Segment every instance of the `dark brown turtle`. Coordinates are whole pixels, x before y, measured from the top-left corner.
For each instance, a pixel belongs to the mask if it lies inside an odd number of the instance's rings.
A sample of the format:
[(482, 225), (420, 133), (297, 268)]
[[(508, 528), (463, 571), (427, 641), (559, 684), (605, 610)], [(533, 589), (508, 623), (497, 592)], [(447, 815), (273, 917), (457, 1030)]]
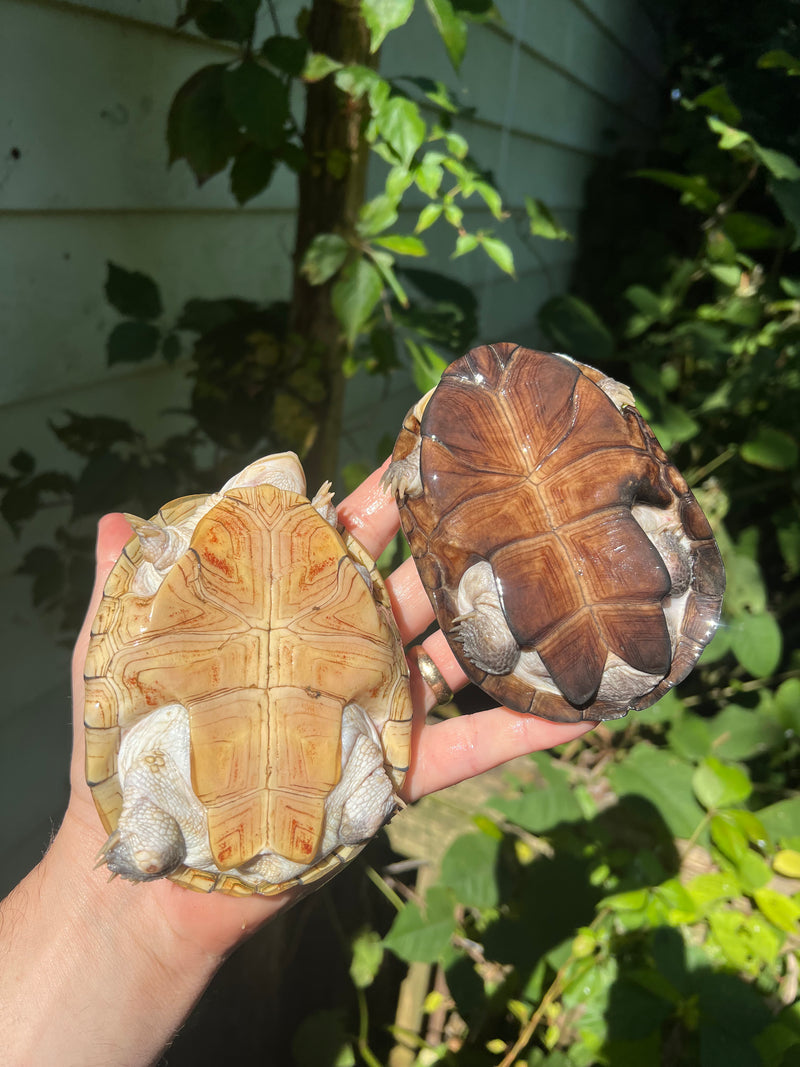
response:
[(679, 471), (673, 466), (638, 411), (627, 387), (570, 358), (505, 343), (476, 348), (447, 368), (440, 383), (408, 413), (383, 480), (397, 495), (403, 527), (440, 626), (468, 677), (509, 708), (558, 721), (603, 720), (649, 706), (688, 674), (717, 627), (724, 587), (724, 567), (708, 521)]

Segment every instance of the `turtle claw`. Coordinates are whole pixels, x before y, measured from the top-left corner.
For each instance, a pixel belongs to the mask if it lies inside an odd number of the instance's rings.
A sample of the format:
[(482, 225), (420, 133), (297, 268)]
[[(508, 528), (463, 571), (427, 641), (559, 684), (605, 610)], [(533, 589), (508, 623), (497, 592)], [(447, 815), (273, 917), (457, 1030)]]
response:
[(119, 843), (120, 839), (119, 829), (115, 829), (109, 836), (98, 852), (95, 858), (96, 862), (94, 868), (97, 869), (106, 863), (107, 854)]

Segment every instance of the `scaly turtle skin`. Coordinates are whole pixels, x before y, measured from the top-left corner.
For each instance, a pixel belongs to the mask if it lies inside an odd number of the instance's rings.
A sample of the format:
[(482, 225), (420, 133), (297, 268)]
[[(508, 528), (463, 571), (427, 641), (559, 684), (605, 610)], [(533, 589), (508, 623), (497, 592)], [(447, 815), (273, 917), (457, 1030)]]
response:
[(565, 356), (533, 351), (508, 343), (476, 348), (446, 368), (440, 383), (408, 413), (383, 482), (397, 495), (402, 525), (441, 628), (468, 677), (507, 707), (557, 721), (603, 720), (649, 706), (688, 674), (717, 627), (724, 588), (723, 564), (709, 524), (689, 488), (635, 408), (630, 390), (600, 373)]
[(110, 870), (136, 881), (167, 876), (192, 889), (266, 895), (328, 877), (351, 859), (401, 804), (397, 795), (407, 769), (411, 721), (407, 666), (383, 582), (368, 554), (349, 534), (337, 528), (327, 484), (310, 503), (300, 462), (289, 453), (257, 461), (213, 495), (183, 498), (166, 505), (150, 522), (128, 516), (136, 532), (110, 573), (93, 627), (86, 663), (86, 770), (98, 812), (109, 836), (103, 854)]

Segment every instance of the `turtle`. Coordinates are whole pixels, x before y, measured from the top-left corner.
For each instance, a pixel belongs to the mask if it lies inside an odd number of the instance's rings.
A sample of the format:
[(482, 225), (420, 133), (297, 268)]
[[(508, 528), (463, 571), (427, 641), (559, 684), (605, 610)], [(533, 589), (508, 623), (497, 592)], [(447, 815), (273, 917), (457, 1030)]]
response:
[(689, 673), (718, 625), (725, 582), (723, 563), (709, 523), (688, 486), (637, 409), (629, 387), (565, 355), (534, 350), (509, 342), (476, 347), (447, 367), (438, 385), (408, 411), (382, 482), (397, 497), (403, 529), (438, 622), (467, 677), (508, 708), (559, 722), (612, 719), (651, 705)]
[(303, 469), (294, 452), (257, 459), (215, 493), (174, 499), (149, 520), (126, 515), (134, 531), (109, 575), (91, 631), (85, 667), (86, 777), (107, 836), (98, 865), (135, 882), (167, 877), (185, 887), (234, 895), (271, 894), (330, 878), (359, 852), (368, 839), (403, 805), (398, 793), (407, 772), (412, 712), (407, 664), (382, 577), (365, 549), (337, 523), (329, 482), (309, 501)]

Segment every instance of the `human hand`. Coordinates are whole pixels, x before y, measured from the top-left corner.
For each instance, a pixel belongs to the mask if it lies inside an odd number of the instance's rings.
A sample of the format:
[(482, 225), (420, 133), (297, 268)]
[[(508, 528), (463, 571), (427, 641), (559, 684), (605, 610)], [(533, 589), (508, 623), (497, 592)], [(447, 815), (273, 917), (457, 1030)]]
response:
[[(426, 713), (437, 703), (433, 693), (421, 676), (416, 658), (411, 658), (411, 685), (415, 719), (412, 738), (410, 769), (401, 794), (410, 801), (461, 781), (522, 754), (568, 741), (591, 729), (591, 724), (557, 724), (500, 707), (426, 726)], [(222, 952), (298, 895), (296, 890), (273, 897), (229, 898), (219, 894), (204, 895), (187, 892), (167, 879), (149, 884), (146, 891), (173, 928), (214, 952)], [(107, 575), (132, 532), (125, 519), (119, 514), (106, 516), (100, 523), (97, 551), (97, 578), (86, 620), (76, 645), (73, 667), (75, 738), (72, 762), (70, 816), (90, 840), (95, 854), (105, 839), (84, 775), (83, 708), (83, 668), (91, 625)], [(385, 465), (366, 479), (338, 508), (339, 519), (376, 559), (399, 529), (399, 516), (395, 502), (379, 484)], [(408, 559), (386, 581), (403, 643), (407, 644), (430, 626), (434, 612), (421, 584), (413, 560)], [(452, 692), (462, 688), (468, 681), (439, 630), (424, 642), (424, 651)], [(109, 891), (142, 893), (140, 887), (121, 882)], [(91, 876), (101, 880), (103, 869)]]

